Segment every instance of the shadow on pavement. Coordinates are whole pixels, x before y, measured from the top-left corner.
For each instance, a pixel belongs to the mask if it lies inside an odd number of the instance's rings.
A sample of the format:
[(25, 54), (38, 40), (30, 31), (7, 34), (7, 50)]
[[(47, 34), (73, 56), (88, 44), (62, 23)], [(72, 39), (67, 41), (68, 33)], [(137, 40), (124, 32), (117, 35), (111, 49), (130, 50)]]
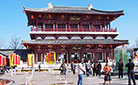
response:
[[(113, 85), (126, 85), (128, 84), (124, 84), (114, 83), (110, 84)], [(95, 84), (84, 84), (87, 85), (97, 85)], [(99, 83), (101, 84), (96, 84), (99, 85), (103, 85), (103, 83)], [(104, 84), (107, 85), (109, 85), (109, 83)]]

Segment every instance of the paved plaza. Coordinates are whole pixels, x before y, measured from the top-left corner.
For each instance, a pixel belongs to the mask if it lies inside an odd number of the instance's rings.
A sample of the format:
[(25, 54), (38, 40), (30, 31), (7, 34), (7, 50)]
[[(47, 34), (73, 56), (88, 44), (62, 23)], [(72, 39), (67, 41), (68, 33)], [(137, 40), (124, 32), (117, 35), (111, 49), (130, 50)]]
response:
[[(77, 75), (78, 74), (74, 75), (70, 72), (68, 72), (66, 76), (60, 75), (59, 73), (61, 72), (57, 71), (53, 71), (55, 72), (53, 73), (46, 71), (42, 71), (44, 72), (35, 72), (33, 77), (31, 81), (32, 81), (32, 84), (27, 84), (30, 85), (65, 85), (63, 84), (59, 84), (61, 83), (65, 83), (63, 82), (67, 81), (68, 85), (77, 85)], [(12, 75), (12, 77), (10, 73), (5, 73), (5, 74), (0, 76), (0, 78), (7, 79), (11, 79), (15, 81), (14, 85), (25, 85), (26, 80), (31, 76), (31, 72), (20, 72), (16, 73), (16, 75)], [(104, 78), (103, 74), (101, 77), (95, 76), (94, 77), (92, 76), (86, 77), (84, 74), (84, 85), (103, 85), (103, 80)], [(118, 79), (117, 76), (112, 76), (112, 85), (127, 85), (127, 76), (123, 76), (125, 77), (122, 79)], [(136, 80), (136, 81), (138, 85), (138, 80)], [(108, 83), (106, 84), (108, 85)]]

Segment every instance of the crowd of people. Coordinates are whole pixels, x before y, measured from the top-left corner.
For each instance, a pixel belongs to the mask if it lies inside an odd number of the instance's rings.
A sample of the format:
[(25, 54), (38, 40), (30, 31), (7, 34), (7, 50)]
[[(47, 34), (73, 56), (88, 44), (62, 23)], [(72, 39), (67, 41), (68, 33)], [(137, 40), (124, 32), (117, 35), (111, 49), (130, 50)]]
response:
[[(71, 70), (74, 75), (75, 75), (77, 70), (78, 75), (78, 84), (76, 85), (83, 85), (83, 75), (86, 75), (87, 77), (91, 75), (94, 76), (99, 76), (100, 78), (101, 74), (102, 66), (100, 62), (94, 62), (94, 63), (89, 61), (85, 63), (80, 60), (79, 59), (79, 63), (77, 64), (73, 62), (70, 64), (70, 66)], [(111, 85), (111, 79), (112, 81), (111, 76), (111, 71), (113, 71), (115, 66), (113, 65), (114, 66), (109, 66), (108, 62), (107, 61), (104, 67), (103, 66), (104, 80), (103, 85), (105, 85), (107, 80), (108, 82), (109, 80), (109, 85)], [(128, 73), (128, 85), (131, 85), (131, 78), (132, 80), (134, 85), (136, 85), (134, 74), (134, 64), (131, 60), (130, 58), (129, 61), (129, 62), (124, 66), (128, 68), (127, 75)], [(124, 65), (121, 59), (120, 59), (118, 63), (117, 61), (116, 67), (118, 74), (118, 78), (123, 78), (123, 75)], [(69, 65), (64, 62), (61, 64), (60, 70), (61, 70), (60, 74), (65, 75), (66, 75), (67, 69)]]
[[(97, 76), (101, 76), (101, 72), (102, 66), (100, 62), (99, 63), (97, 62), (94, 63), (89, 61), (85, 63), (83, 63), (83, 62), (79, 60), (79, 63), (77, 64), (76, 65), (73, 61), (70, 65), (71, 70), (74, 75), (75, 75), (77, 70), (78, 75), (78, 85), (83, 85), (83, 75), (90, 76), (90, 75)], [(60, 67), (60, 74), (62, 75), (66, 75), (67, 70), (68, 68), (68, 64), (64, 62), (63, 62)]]
[[(85, 69), (85, 73), (83, 73), (87, 76), (93, 75), (94, 76), (98, 76), (96, 75), (101, 76), (101, 72), (102, 66), (100, 62), (99, 63), (97, 62), (94, 63), (89, 61), (85, 63), (82, 62), (82, 65)], [(69, 65), (67, 63), (63, 62), (60, 67), (60, 72), (61, 70), (60, 74), (65, 74), (66, 76), (66, 72)], [(77, 73), (76, 72), (77, 66), (78, 65), (73, 62), (71, 62), (70, 67), (73, 74)]]

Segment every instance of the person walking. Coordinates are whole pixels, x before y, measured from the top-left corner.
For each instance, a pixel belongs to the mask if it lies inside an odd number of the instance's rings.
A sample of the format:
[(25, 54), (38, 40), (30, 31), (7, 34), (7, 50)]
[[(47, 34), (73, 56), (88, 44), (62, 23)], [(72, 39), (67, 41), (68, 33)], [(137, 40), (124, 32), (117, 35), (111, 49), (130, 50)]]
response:
[(105, 74), (104, 81), (103, 85), (105, 85), (106, 81), (109, 81), (109, 85), (111, 85), (111, 73), (112, 69), (108, 64), (107, 62), (105, 66), (104, 65), (104, 70)]
[(128, 72), (127, 70), (128, 76), (128, 85), (131, 85), (131, 78), (132, 80), (134, 85), (136, 85), (134, 73), (134, 66), (135, 66), (131, 59), (129, 59), (129, 62), (124, 66), (128, 68)]
[(38, 68), (39, 73), (41, 70), (41, 63), (39, 63)]
[(119, 75), (118, 73), (118, 78), (120, 78), (120, 75), (123, 79), (123, 61), (122, 63), (121, 58), (118, 63), (118, 69)]
[(96, 63), (94, 63), (92, 67), (93, 71), (93, 76), (95, 76), (96, 72)]
[(97, 60), (95, 65), (96, 71), (96, 77), (98, 74), (98, 70), (97, 65), (98, 67), (98, 62)]
[(67, 66), (66, 66), (65, 62), (63, 62), (60, 67), (61, 72), (60, 73), (60, 74), (65, 75), (66, 75)]
[(101, 69), (102, 67), (100, 61), (97, 66), (99, 78), (101, 75)]
[(91, 66), (89, 61), (85, 64), (86, 72), (86, 76), (89, 76), (91, 73)]
[(71, 64), (71, 69), (74, 75), (75, 75), (76, 66), (73, 61)]
[(79, 61), (78, 68), (78, 81), (77, 85), (83, 85), (83, 73), (85, 73), (85, 70), (83, 66), (82, 67), (82, 63), (80, 59)]

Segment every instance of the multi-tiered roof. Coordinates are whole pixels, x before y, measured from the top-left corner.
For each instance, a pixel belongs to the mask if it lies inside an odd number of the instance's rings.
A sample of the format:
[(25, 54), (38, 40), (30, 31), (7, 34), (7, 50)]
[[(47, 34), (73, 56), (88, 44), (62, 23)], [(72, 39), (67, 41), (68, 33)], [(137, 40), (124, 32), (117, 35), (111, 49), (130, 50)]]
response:
[[(54, 6), (51, 4), (50, 3), (48, 8), (44, 8), (36, 9), (24, 7), (24, 12), (26, 13), (28, 20), (28, 26), (33, 26), (31, 27), (31, 31), (30, 33), (31, 39), (35, 39), (36, 40), (23, 41), (24, 44), (64, 44), (73, 44), (71, 43), (78, 44), (116, 44), (120, 45), (122, 44), (126, 44), (128, 43), (127, 39), (126, 41), (118, 40), (114, 40), (114, 39), (119, 33), (117, 32), (117, 28), (113, 29), (114, 28), (111, 28), (110, 22), (117, 19), (119, 16), (124, 15), (123, 10), (119, 11), (105, 11), (99, 10), (92, 8), (92, 4), (88, 7), (66, 7)], [(66, 37), (69, 39), (71, 39), (73, 37), (80, 37), (81, 39), (76, 41), (72, 40), (65, 40), (65, 42), (63, 43), (63, 40), (45, 40), (45, 38), (51, 36), (49, 37), (54, 36), (55, 39), (57, 39), (60, 37)], [(82, 40), (86, 37), (91, 37), (94, 39), (101, 36), (105, 38), (103, 39), (91, 40)], [(42, 39), (42, 40), (37, 41), (38, 37)], [(112, 39), (108, 40), (103, 40), (106, 39), (107, 39), (110, 37)]]

